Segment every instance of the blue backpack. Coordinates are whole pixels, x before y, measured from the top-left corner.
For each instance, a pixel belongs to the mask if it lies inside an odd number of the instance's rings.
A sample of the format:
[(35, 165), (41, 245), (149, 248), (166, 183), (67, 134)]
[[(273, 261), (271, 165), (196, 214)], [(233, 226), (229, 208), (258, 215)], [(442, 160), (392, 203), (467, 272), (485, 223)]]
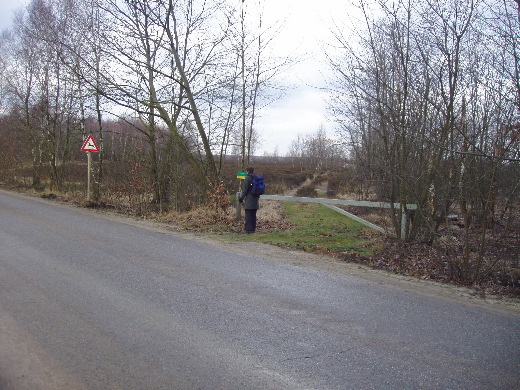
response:
[(264, 194), (265, 190), (264, 175), (254, 174), (252, 178), (252, 185), (250, 191), (251, 194), (258, 196)]

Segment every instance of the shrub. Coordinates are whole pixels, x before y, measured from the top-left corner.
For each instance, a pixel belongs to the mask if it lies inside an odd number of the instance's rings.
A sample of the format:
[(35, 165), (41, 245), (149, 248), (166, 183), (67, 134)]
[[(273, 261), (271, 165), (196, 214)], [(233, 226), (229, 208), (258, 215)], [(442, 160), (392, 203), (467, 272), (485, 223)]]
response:
[(315, 188), (312, 186), (306, 186), (297, 190), (296, 195), (302, 197), (309, 197), (316, 198), (318, 195), (316, 188)]

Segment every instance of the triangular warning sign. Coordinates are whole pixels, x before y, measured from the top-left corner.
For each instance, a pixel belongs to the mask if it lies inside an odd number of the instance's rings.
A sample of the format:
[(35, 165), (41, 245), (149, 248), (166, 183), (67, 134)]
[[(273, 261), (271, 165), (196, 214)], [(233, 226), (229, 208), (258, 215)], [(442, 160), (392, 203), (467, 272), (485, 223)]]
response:
[(81, 149), (82, 151), (93, 152), (99, 152), (99, 148), (94, 139), (92, 135), (89, 135), (85, 141)]

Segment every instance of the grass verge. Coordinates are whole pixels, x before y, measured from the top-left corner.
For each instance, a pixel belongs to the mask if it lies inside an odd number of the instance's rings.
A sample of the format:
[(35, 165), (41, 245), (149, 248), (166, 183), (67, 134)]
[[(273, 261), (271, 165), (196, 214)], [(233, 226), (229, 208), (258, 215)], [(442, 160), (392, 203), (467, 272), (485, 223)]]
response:
[(287, 202), (283, 205), (286, 218), (291, 226), (281, 231), (262, 228), (262, 215), (260, 210), (259, 214), (257, 233), (252, 235), (232, 234), (226, 237), (238, 241), (252, 241), (272, 244), (284, 247), (303, 250), (309, 252), (359, 256), (360, 257), (373, 257), (381, 248), (383, 235), (322, 205), (310, 203), (295, 203)]

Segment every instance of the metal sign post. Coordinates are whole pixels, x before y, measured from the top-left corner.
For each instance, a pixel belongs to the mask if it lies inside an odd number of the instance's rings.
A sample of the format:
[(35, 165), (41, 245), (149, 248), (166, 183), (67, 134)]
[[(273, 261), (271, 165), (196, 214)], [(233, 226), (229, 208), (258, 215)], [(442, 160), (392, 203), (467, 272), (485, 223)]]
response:
[(90, 201), (90, 197), (91, 181), (91, 152), (89, 151), (87, 151), (87, 161), (88, 159), (87, 166), (88, 173), (87, 184), (87, 201)]
[[(239, 201), (239, 199), (241, 192), (237, 192), (236, 195), (235, 204), (236, 202), (236, 219), (239, 220), (241, 219), (241, 205)], [(240, 183), (248, 176), (247, 172), (239, 171), (237, 173), (237, 178), (241, 180)], [(240, 188), (242, 187), (240, 184)]]
[(92, 135), (89, 135), (83, 144), (81, 150), (87, 152), (87, 168), (88, 172), (87, 183), (87, 201), (90, 201), (91, 183), (91, 152), (99, 152), (99, 148), (94, 139)]

